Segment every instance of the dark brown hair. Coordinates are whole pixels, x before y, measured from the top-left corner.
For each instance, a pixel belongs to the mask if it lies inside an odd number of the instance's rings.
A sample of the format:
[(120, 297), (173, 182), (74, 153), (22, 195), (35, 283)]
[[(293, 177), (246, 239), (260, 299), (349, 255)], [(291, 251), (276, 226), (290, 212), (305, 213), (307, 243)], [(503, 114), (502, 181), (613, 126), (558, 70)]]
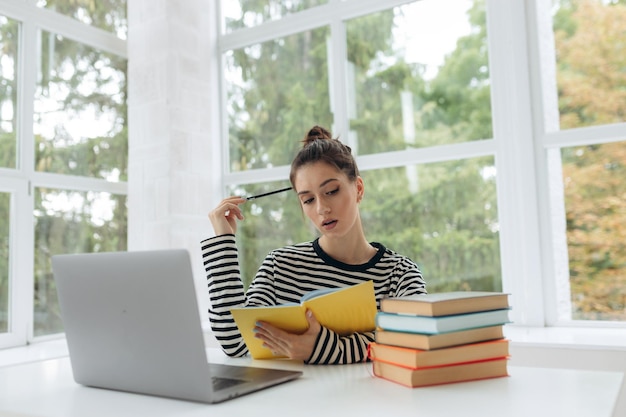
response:
[(359, 171), (355, 160), (351, 152), (351, 148), (343, 143), (337, 138), (332, 138), (331, 134), (327, 129), (316, 125), (309, 130), (302, 141), (304, 145), (293, 160), (291, 165), (290, 180), (295, 190), (294, 180), (298, 169), (305, 165), (320, 162), (326, 163), (345, 173), (351, 181), (355, 181), (359, 175)]

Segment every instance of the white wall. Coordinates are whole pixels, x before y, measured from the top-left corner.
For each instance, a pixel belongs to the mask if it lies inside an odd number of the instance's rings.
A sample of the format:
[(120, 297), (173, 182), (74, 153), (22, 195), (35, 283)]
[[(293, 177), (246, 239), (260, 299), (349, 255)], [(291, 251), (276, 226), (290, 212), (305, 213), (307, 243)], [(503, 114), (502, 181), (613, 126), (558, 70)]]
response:
[(219, 96), (211, 91), (212, 67), (211, 46), (213, 26), (212, 4), (203, 0), (161, 0), (134, 0), (128, 2), (129, 33), (128, 38), (129, 117), (128, 250), (139, 250), (173, 248), (187, 248), (191, 253), (198, 290), (201, 311), (206, 312), (208, 298), (198, 244), (210, 231), (207, 213), (213, 204), (210, 197), (212, 184), (211, 161), (212, 150), (211, 131), (217, 129), (210, 115), (215, 113), (211, 98)]

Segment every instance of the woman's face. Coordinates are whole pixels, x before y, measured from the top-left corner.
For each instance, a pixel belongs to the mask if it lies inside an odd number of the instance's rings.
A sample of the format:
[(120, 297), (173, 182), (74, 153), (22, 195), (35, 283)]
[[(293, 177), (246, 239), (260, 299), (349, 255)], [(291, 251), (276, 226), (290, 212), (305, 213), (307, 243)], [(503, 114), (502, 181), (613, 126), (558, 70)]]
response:
[(328, 238), (346, 236), (357, 224), (360, 228), (360, 220), (358, 206), (363, 194), (363, 181), (359, 176), (356, 181), (350, 181), (346, 174), (322, 161), (302, 166), (297, 172), (294, 179), (294, 186), (304, 212), (322, 234)]

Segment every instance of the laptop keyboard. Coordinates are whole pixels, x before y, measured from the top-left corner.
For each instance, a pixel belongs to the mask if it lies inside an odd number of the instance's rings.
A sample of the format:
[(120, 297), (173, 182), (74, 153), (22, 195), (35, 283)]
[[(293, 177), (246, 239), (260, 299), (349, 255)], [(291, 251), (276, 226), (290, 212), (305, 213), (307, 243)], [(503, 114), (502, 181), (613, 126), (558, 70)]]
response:
[(227, 388), (247, 382), (244, 380), (231, 378), (217, 377), (212, 377), (212, 381), (213, 389), (215, 391)]

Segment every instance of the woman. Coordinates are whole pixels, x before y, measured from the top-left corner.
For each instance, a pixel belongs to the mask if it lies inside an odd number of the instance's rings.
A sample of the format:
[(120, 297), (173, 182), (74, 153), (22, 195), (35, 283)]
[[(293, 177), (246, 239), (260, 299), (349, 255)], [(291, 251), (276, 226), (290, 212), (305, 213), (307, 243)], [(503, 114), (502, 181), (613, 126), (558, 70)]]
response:
[[(267, 255), (249, 288), (245, 294), (239, 271), (235, 234), (238, 221), (244, 220), (240, 207), (246, 200), (240, 197), (227, 197), (209, 215), (216, 236), (202, 241), (202, 254), (207, 274), (211, 305), (209, 315), (213, 332), (227, 355), (240, 357), (248, 352), (230, 313), (233, 307), (273, 305), (299, 301), (301, 296), (315, 289), (343, 287), (370, 280), (374, 282), (377, 303), (384, 297), (406, 296), (426, 292), (424, 281), (417, 265), (408, 258), (398, 254), (378, 243), (371, 243), (366, 240), (360, 217), (359, 206), (364, 194), (364, 184), (349, 147), (334, 139), (326, 129), (315, 125), (305, 136), (303, 147), (292, 162), (290, 180), (305, 214), (319, 231), (320, 237), (313, 241), (276, 249)], [(341, 336), (320, 325), (311, 312), (307, 310), (308, 330), (303, 334), (292, 334), (265, 323), (258, 323), (255, 329), (256, 335), (274, 353), (311, 364), (345, 364), (365, 361), (367, 357), (367, 345), (374, 340), (374, 332), (358, 333), (347, 336)]]

